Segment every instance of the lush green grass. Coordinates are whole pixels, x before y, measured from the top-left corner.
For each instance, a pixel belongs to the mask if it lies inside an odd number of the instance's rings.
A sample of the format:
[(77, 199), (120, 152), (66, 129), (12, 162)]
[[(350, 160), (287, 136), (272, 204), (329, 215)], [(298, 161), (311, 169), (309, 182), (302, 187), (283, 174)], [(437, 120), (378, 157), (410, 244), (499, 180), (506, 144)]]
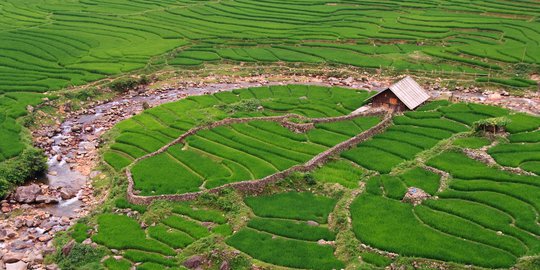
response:
[[(232, 227), (226, 223), (222, 212), (204, 207), (183, 203), (162, 204), (158, 207), (149, 207), (146, 213), (141, 216), (137, 216), (138, 220), (122, 215), (107, 213), (97, 215), (98, 228), (92, 237), (93, 241), (110, 249), (117, 249), (124, 259), (118, 261), (109, 259), (104, 261), (103, 265), (109, 269), (120, 269), (131, 268), (132, 263), (143, 269), (183, 269), (177, 255), (185, 249), (189, 249), (194, 242), (199, 240), (205, 241), (217, 235), (222, 239), (232, 234)], [(86, 237), (79, 237), (80, 231), (85, 231), (91, 227), (84, 225), (77, 225), (70, 237), (85, 239)], [(142, 226), (142, 220), (151, 220), (151, 224), (147, 226)], [(176, 213), (180, 213), (186, 216), (180, 216)], [(223, 223), (218, 226), (217, 222)], [(217, 223), (209, 222), (211, 220)]]
[(174, 229), (162, 224), (157, 224), (159, 225), (148, 227), (148, 235), (153, 238), (170, 246), (174, 248), (183, 248), (187, 246), (192, 243), (195, 239), (188, 234), (180, 230)]
[(301, 193), (290, 192), (288, 193), (284, 193), (245, 198), (245, 203), (250, 207), (257, 216), (272, 218), (282, 218), (298, 220), (313, 220), (322, 223), (326, 223), (329, 214), (336, 204), (336, 200), (327, 197), (319, 196), (307, 192)]
[(362, 254), (361, 252), (362, 261), (366, 262), (373, 265), (380, 267), (385, 267), (391, 264), (392, 260), (392, 259), (389, 258), (372, 252), (363, 252)]
[(540, 142), (540, 130), (536, 131), (519, 133), (517, 133), (513, 134), (508, 137), (509, 141), (515, 143), (520, 142), (524, 142), (531, 143)]
[(363, 170), (350, 162), (345, 160), (336, 160), (325, 165), (319, 168), (312, 172), (312, 175), (316, 181), (328, 183), (337, 183), (343, 186), (350, 188), (354, 188), (358, 186), (359, 181), (363, 174)]
[(81, 243), (86, 239), (88, 238), (89, 234), (88, 235), (88, 230), (91, 229), (87, 224), (79, 223), (78, 223), (73, 226), (71, 236), (74, 239), (79, 243)]
[[(402, 255), (423, 257), (488, 267), (509, 267), (515, 263), (516, 259), (527, 254), (536, 254), (540, 247), (538, 239), (540, 228), (537, 224), (536, 210), (540, 206), (540, 202), (535, 194), (538, 188), (538, 177), (513, 174), (490, 167), (481, 162), (469, 158), (463, 153), (449, 151), (428, 160), (427, 165), (446, 171), (452, 176), (445, 191), (437, 192), (439, 184), (439, 175), (416, 168), (394, 176), (379, 176), (370, 178), (366, 183), (366, 193), (359, 196), (351, 206), (354, 232), (360, 241), (381, 249), (396, 252)], [(430, 199), (415, 207), (409, 204), (400, 202), (406, 185), (419, 186), (439, 199)], [(503, 146), (498, 151), (512, 150), (516, 147)], [(427, 179), (425, 183), (419, 179)]]
[(194, 221), (189, 220), (178, 216), (173, 215), (161, 221), (168, 226), (184, 232), (193, 238), (198, 239), (210, 235), (209, 230), (205, 227)]
[(465, 138), (461, 138), (457, 139), (454, 141), (454, 145), (465, 148), (477, 149), (490, 144), (491, 143), (487, 138), (479, 137), (467, 137)]
[(174, 250), (164, 244), (152, 239), (148, 239), (138, 223), (138, 222), (126, 216), (111, 214), (103, 214), (98, 217), (99, 230), (97, 234), (92, 237), (92, 240), (107, 247), (115, 249), (135, 249), (152, 252), (160, 253), (166, 255), (173, 255), (175, 254)]
[(234, 234), (234, 235), (227, 240), (228, 244), (242, 251), (255, 258), (272, 264), (296, 268), (307, 269), (336, 269), (343, 268), (344, 264), (338, 260), (333, 255), (333, 248), (329, 246), (320, 245), (316, 243), (290, 239), (279, 237), (274, 237), (270, 234), (246, 228)]
[(509, 116), (510, 123), (506, 126), (506, 130), (511, 133), (516, 133), (528, 131), (532, 131), (538, 129), (540, 126), (540, 117), (539, 117), (534, 116), (526, 114), (518, 113)]
[(138, 205), (134, 204), (128, 202), (127, 199), (122, 197), (115, 200), (115, 205), (117, 208), (126, 209), (128, 208), (140, 212), (138, 213), (143, 213), (147, 210), (146, 206), (142, 205)]
[(310, 241), (316, 241), (321, 239), (328, 240), (334, 240), (336, 235), (326, 228), (318, 226), (311, 226), (305, 222), (295, 221), (290, 221), (277, 219), (261, 218), (255, 218), (250, 220), (247, 226), (254, 229), (285, 237)]
[(439, 188), (440, 184), (440, 178), (441, 178), (438, 174), (425, 170), (421, 168), (414, 168), (401, 174), (400, 177), (407, 186), (408, 187), (416, 187), (421, 189), (432, 195), (436, 193)]
[[(487, 179), (500, 182), (519, 183), (536, 186), (540, 186), (540, 183), (537, 182), (537, 178), (533, 176), (519, 175), (503, 171), (500, 171), (492, 167), (488, 167), (482, 162), (470, 159), (464, 154), (456, 152), (446, 152), (428, 161), (428, 165), (435, 167), (448, 172), (454, 177), (462, 179)], [(459, 167), (455, 165), (459, 163)]]
[(537, 85), (537, 81), (528, 80), (521, 78), (512, 78), (508, 79), (494, 78), (480, 78), (476, 79), (477, 82), (492, 83), (499, 84), (507, 86), (516, 87), (528, 87)]
[(173, 212), (178, 214), (185, 215), (194, 219), (205, 222), (212, 222), (216, 223), (221, 224), (225, 223), (227, 221), (225, 217), (221, 212), (213, 210), (203, 209), (196, 209), (187, 205), (178, 205), (173, 208)]
[(104, 263), (105, 267), (109, 270), (127, 270), (131, 269), (131, 263), (125, 259), (117, 260), (113, 258), (108, 258), (108, 259), (104, 261)]
[[(332, 63), (384, 69), (440, 72), (454, 74), (463, 72), (481, 74), (496, 70), (507, 75), (494, 78), (478, 78), (482, 82), (487, 80), (514, 86), (532, 85), (530, 80), (515, 76), (513, 70), (504, 69), (520, 62), (526, 67), (539, 63), (537, 43), (540, 35), (534, 31), (538, 22), (525, 20), (538, 14), (538, 6), (520, 2), (505, 6), (497, 2), (484, 1), (479, 4), (465, 3), (461, 5), (439, 1), (427, 3), (414, 3), (405, 5), (399, 1), (387, 1), (382, 8), (374, 2), (360, 6), (331, 6), (315, 1), (292, 3), (237, 1), (223, 3), (203, 2), (183, 2), (181, 6), (171, 2), (128, 3), (118, 0), (111, 2), (101, 2), (97, 5), (84, 2), (68, 5), (47, 0), (43, 6), (13, 1), (2, 3), (2, 23), (7, 32), (2, 34), (4, 67), (0, 75), (0, 89), (7, 91), (28, 91), (41, 92), (84, 83), (112, 75), (141, 68), (148, 64), (196, 67), (206, 62), (226, 61), (241, 62), (277, 62)], [(166, 58), (151, 58), (169, 52), (176, 48), (181, 48)], [(418, 50), (423, 57), (421, 62), (414, 54)], [(417, 46), (418, 39), (426, 42), (423, 46)], [(361, 16), (364, 20), (350, 20), (356, 16)], [(397, 9), (409, 14), (404, 18)], [(310, 27), (312, 22), (318, 22), (317, 28)], [(385, 40), (399, 40), (399, 43), (389, 43)]]
[(245, 198), (245, 202), (253, 211), (257, 217), (252, 218), (247, 224), (247, 228), (242, 229), (231, 236), (226, 242), (236, 248), (259, 260), (276, 265), (306, 269), (335, 269), (343, 267), (343, 263), (334, 257), (334, 247), (327, 245), (320, 245), (315, 241), (322, 240), (335, 240), (335, 232), (330, 231), (326, 226), (319, 224), (328, 222), (328, 216), (336, 204), (336, 200), (326, 197), (306, 192), (301, 193), (289, 192), (262, 196)]
[(176, 266), (178, 263), (173, 260), (165, 258), (164, 256), (159, 254), (146, 252), (135, 250), (128, 250), (124, 252), (124, 257), (129, 260), (133, 262), (151, 262), (159, 264), (166, 266)]

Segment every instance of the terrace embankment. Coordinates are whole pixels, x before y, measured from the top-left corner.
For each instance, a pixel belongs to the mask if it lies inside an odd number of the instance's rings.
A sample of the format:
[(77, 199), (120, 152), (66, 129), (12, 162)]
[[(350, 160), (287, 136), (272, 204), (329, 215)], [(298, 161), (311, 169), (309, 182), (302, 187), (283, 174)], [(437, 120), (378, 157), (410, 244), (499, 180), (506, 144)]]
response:
[[(130, 165), (126, 170), (126, 176), (128, 180), (128, 188), (127, 193), (128, 201), (135, 204), (149, 204), (155, 200), (186, 201), (195, 199), (205, 192), (210, 192), (214, 193), (226, 188), (234, 188), (241, 191), (251, 193), (258, 193), (266, 186), (279, 181), (295, 172), (303, 172), (312, 170), (326, 162), (330, 157), (338, 154), (364, 141), (381, 132), (390, 125), (392, 116), (388, 111), (375, 109), (357, 113), (352, 113), (346, 116), (312, 119), (311, 123), (325, 123), (342, 121), (364, 116), (384, 116), (383, 120), (371, 128), (351, 138), (332, 147), (317, 155), (302, 165), (297, 165), (285, 170), (270, 175), (260, 179), (239, 182), (227, 184), (222, 186), (202, 191), (179, 194), (144, 196), (137, 195), (134, 189), (134, 182)], [(285, 125), (293, 125), (286, 121), (292, 117), (301, 117), (289, 114), (282, 116), (243, 118), (230, 118), (215, 122), (204, 126), (200, 126), (192, 129), (183, 134), (175, 140), (156, 151), (141, 157), (135, 160), (132, 165), (144, 159), (152, 157), (165, 151), (170, 147), (181, 142), (189, 136), (191, 136), (202, 130), (214, 128), (220, 126), (253, 121), (269, 121), (281, 123), (289, 123)]]
[[(64, 114), (64, 120), (35, 131), (33, 133), (35, 144), (46, 151), (49, 157), (50, 170), (44, 183), (54, 188), (73, 188), (72, 192), (79, 195), (69, 200), (60, 200), (58, 204), (47, 205), (18, 203), (13, 200), (2, 201), (3, 218), (0, 222), (0, 229), (8, 233), (1, 235), (3, 243), (0, 247), (0, 253), (4, 254), (4, 258), (19, 259), (30, 265), (40, 265), (42, 261), (41, 252), (51, 252), (53, 247), (51, 239), (59, 231), (66, 230), (79, 218), (88, 214), (97, 202), (94, 197), (90, 179), (104, 177), (103, 173), (93, 170), (100, 159), (97, 148), (100, 142), (100, 137), (117, 123), (142, 111), (145, 102), (153, 106), (174, 101), (192, 95), (200, 95), (247, 87), (282, 84), (304, 84), (337, 85), (360, 89), (377, 89), (390, 83), (390, 78), (379, 78), (366, 74), (361, 78), (346, 78), (295, 76), (259, 76), (242, 78), (212, 76), (194, 80), (179, 80), (169, 84), (162, 83), (139, 92), (134, 91), (105, 102), (89, 102), (86, 109), (72, 112), (62, 105), (50, 103)], [(424, 86), (436, 96), (449, 96), (466, 101), (492, 104), (532, 113), (540, 114), (540, 97), (536, 94), (529, 98), (501, 96), (501, 94), (484, 92), (480, 89), (473, 93), (467, 89), (456, 89), (456, 91), (441, 88), (436, 84)], [(31, 242), (20, 241), (24, 239)], [(104, 194), (101, 198), (107, 198)]]

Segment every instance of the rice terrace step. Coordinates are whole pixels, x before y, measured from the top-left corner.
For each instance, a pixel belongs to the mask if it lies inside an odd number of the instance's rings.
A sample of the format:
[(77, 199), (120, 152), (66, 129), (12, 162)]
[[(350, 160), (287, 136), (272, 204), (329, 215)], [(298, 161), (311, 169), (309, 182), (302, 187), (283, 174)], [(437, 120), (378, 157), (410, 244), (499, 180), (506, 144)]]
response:
[(540, 2), (536, 0), (415, 1), (227, 0), (4, 0), (0, 2), (0, 270), (293, 270), (297, 269), (336, 270), (428, 269), (447, 270), (540, 270)]

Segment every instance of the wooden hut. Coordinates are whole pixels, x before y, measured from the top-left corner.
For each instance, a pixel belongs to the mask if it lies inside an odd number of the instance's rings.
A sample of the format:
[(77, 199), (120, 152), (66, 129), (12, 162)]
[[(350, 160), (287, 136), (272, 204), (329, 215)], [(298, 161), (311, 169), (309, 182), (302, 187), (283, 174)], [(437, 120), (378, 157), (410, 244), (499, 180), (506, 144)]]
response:
[(398, 111), (413, 110), (430, 98), (429, 94), (415, 81), (415, 80), (408, 76), (393, 85), (371, 97), (372, 105), (376, 107), (383, 107)]

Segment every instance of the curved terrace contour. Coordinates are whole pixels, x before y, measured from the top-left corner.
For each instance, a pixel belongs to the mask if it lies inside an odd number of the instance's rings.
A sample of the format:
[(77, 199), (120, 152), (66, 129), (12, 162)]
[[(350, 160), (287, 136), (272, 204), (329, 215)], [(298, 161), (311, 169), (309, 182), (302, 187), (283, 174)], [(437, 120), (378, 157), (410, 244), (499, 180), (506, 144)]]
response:
[[(320, 118), (308, 118), (294, 114), (279, 116), (240, 118), (229, 118), (193, 128), (183, 134), (173, 141), (156, 151), (136, 159), (126, 170), (128, 181), (128, 198), (132, 203), (148, 204), (157, 199), (180, 201), (191, 200), (196, 198), (205, 191), (215, 192), (226, 187), (231, 187), (243, 190), (256, 191), (270, 183), (276, 182), (296, 171), (308, 171), (326, 162), (329, 157), (340, 153), (381, 132), (390, 124), (391, 114), (387, 111), (378, 108), (363, 112), (353, 112), (344, 116)], [(149, 194), (137, 189), (144, 180), (145, 171), (151, 171), (156, 179), (169, 176), (190, 185), (186, 192), (179, 194)], [(234, 168), (248, 173), (234, 177), (223, 175), (208, 181), (193, 166), (208, 166), (222, 165), (235, 174)], [(321, 129), (330, 130), (335, 137), (328, 141), (328, 133), (320, 134)], [(251, 143), (258, 142), (262, 145), (270, 144), (270, 147), (256, 149)], [(160, 169), (156, 170), (148, 169), (155, 164), (160, 164)], [(254, 164), (249, 167), (242, 164), (243, 159)], [(338, 131), (343, 125), (350, 126), (349, 130)], [(181, 162), (185, 159), (190, 159), (196, 165)], [(219, 168), (205, 167), (206, 171), (216, 170)], [(283, 148), (283, 143), (288, 144), (289, 149)], [(165, 157), (169, 159), (167, 164), (163, 164)], [(173, 164), (174, 168), (163, 167)], [(253, 132), (260, 137), (255, 138)], [(241, 139), (244, 144), (238, 144)], [(300, 138), (308, 138), (304, 141)]]

